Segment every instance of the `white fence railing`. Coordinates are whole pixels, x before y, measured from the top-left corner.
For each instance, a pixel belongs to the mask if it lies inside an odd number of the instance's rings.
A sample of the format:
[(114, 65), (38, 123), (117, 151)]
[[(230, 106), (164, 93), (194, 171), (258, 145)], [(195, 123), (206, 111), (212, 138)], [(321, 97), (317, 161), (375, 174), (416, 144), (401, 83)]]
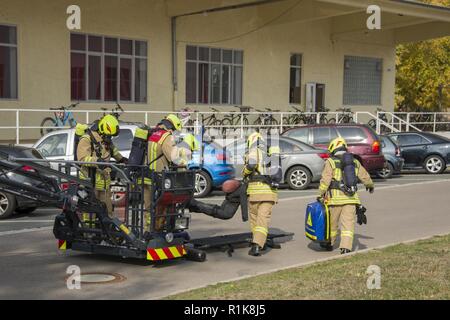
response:
[[(244, 137), (249, 130), (260, 129), (273, 129), (281, 133), (288, 129), (313, 124), (366, 123), (379, 133), (407, 131), (450, 131), (450, 112), (429, 113), (409, 112), (389, 112), (379, 111), (375, 114), (368, 112), (281, 112), (236, 112), (214, 111), (201, 112), (193, 111), (180, 111), (176, 112), (183, 121), (186, 127), (199, 132), (202, 127), (217, 134)], [(74, 122), (60, 120), (70, 115), (77, 122), (89, 123), (101, 117), (107, 110), (82, 110), (58, 111), (38, 109), (1, 109), (0, 126), (0, 141), (14, 141), (17, 145), (24, 141), (35, 141), (44, 133), (50, 130), (69, 128)], [(155, 125), (171, 111), (149, 111), (127, 110), (119, 117), (122, 121), (143, 123), (150, 126)], [(58, 124), (46, 125), (42, 120), (47, 117), (52, 118)]]

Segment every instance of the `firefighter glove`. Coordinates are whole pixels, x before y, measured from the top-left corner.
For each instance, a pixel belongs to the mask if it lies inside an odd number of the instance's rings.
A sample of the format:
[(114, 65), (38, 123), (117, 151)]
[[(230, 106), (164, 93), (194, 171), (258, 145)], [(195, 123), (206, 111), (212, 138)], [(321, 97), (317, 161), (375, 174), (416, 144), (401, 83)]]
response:
[(367, 217), (365, 214), (366, 210), (367, 210), (364, 206), (360, 205), (358, 205), (356, 209), (357, 218), (357, 222), (359, 225), (366, 224), (367, 224)]
[(123, 164), (121, 163), (125, 164), (128, 164), (128, 158), (124, 157), (123, 157), (118, 161), (116, 162), (119, 164)]

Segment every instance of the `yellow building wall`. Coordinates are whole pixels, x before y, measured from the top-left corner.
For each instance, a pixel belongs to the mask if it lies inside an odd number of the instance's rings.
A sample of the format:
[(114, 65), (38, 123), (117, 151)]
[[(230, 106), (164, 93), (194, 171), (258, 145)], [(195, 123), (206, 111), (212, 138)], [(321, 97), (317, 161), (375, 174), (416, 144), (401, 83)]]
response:
[[(66, 12), (68, 5), (77, 4), (81, 9), (81, 28), (78, 32), (143, 40), (148, 41), (148, 104), (123, 104), (124, 109), (141, 110), (158, 110), (171, 108), (172, 102), (170, 20), (166, 14), (166, 6), (164, 0), (94, 0), (79, 0), (75, 2), (70, 0), (51, 1), (47, 0), (1, 0), (0, 5), (0, 24), (11, 24), (17, 26), (18, 40), (18, 100), (0, 100), (0, 108), (26, 108), (41, 109), (70, 104), (70, 31), (66, 26), (66, 21), (69, 16)], [(21, 125), (38, 126), (43, 117), (51, 114), (23, 113), (21, 117)], [(77, 109), (97, 110), (101, 107), (113, 108), (114, 103), (82, 103)], [(3, 111), (0, 120), (0, 125), (15, 125), (15, 114)], [(28, 134), (35, 135), (36, 130), (23, 131)], [(0, 130), (0, 135), (4, 135), (4, 130)], [(80, 120), (84, 121), (84, 113)]]
[[(171, 40), (171, 20), (164, 0), (60, 0), (1, 0), (0, 5), (0, 24), (11, 24), (17, 26), (18, 38), (18, 100), (0, 100), (0, 126), (14, 126), (15, 114), (3, 110), (7, 108), (28, 108), (47, 109), (51, 107), (70, 104), (70, 32), (66, 26), (67, 15), (66, 10), (69, 5), (76, 4), (81, 7), (82, 33), (146, 40), (148, 44), (148, 104), (122, 104), (126, 110), (177, 110), (185, 106), (185, 50), (186, 44), (238, 49), (244, 50), (243, 105), (288, 110), (290, 53), (301, 53), (303, 57), (302, 80), (302, 107), (305, 103), (304, 86), (306, 82), (317, 82), (326, 84), (325, 105), (332, 109), (342, 107), (344, 55), (356, 55), (383, 58), (382, 108), (392, 110), (394, 105), (395, 57), (393, 39), (389, 32), (361, 39), (352, 36), (331, 40), (332, 25), (329, 19), (315, 20), (306, 18), (314, 8), (305, 8), (300, 5), (289, 11), (294, 1), (281, 2), (271, 5), (177, 18), (178, 78), (178, 91), (174, 97), (172, 89)], [(51, 112), (37, 114), (27, 113), (21, 115), (21, 125), (39, 126), (43, 116), (51, 116)], [(114, 106), (110, 103), (83, 103), (77, 108), (83, 110)], [(21, 129), (21, 138), (33, 139), (39, 137), (37, 129)], [(13, 138), (15, 131), (2, 129), (0, 133), (0, 141)], [(143, 116), (127, 115), (124, 120), (144, 121)], [(374, 112), (376, 106), (360, 106), (353, 109)], [(209, 106), (193, 106), (203, 111), (209, 110)], [(228, 106), (222, 110), (233, 110)], [(77, 119), (84, 121), (84, 115)], [(311, 6), (311, 1), (304, 4)]]
[[(284, 3), (264, 6), (178, 18), (177, 28), (178, 44), (179, 84), (178, 103), (183, 106), (185, 102), (185, 49), (187, 44), (244, 50), (243, 105), (262, 107), (270, 107), (274, 109), (289, 110), (289, 73), (291, 53), (301, 53), (303, 57), (302, 82), (302, 106), (305, 107), (305, 82), (325, 83), (326, 87), (325, 105), (332, 110), (343, 106), (343, 91), (344, 55), (350, 55), (383, 58), (382, 106), (351, 106), (353, 110), (374, 112), (379, 107), (393, 111), (394, 103), (395, 69), (395, 46), (390, 32), (367, 35), (362, 38), (350, 35), (331, 40), (332, 27), (329, 19), (316, 20), (306, 19), (302, 21), (302, 10), (309, 9), (300, 5), (291, 10), (288, 15), (276, 20), (293, 2)], [(209, 106), (198, 106), (199, 110), (208, 110)], [(223, 106), (223, 111), (231, 109)]]

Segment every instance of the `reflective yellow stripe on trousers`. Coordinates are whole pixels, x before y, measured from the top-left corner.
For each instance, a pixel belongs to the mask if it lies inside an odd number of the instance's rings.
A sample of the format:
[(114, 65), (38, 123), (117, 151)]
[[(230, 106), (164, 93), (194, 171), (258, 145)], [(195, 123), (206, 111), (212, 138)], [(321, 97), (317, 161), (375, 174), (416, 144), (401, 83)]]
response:
[(258, 226), (254, 228), (253, 231), (254, 232), (259, 232), (265, 235), (266, 237), (268, 234), (268, 229), (264, 227), (262, 227)]

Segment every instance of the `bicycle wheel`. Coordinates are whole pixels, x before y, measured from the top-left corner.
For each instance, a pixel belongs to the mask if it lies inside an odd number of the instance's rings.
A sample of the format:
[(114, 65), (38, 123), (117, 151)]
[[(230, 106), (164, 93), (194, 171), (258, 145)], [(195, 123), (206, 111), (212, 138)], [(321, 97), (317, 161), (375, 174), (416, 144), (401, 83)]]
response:
[(262, 125), (262, 121), (263, 122), (261, 117), (258, 117), (253, 123), (253, 125)]
[[(57, 125), (56, 121), (52, 118), (51, 117), (47, 117), (43, 119), (40, 126), (43, 127), (56, 127)], [(41, 136), (44, 136), (46, 134), (55, 130), (55, 128), (41, 128), (40, 130)]]
[(376, 130), (376, 123), (377, 123), (375, 119), (371, 119), (368, 123), (368, 126), (375, 130)]
[(233, 125), (233, 120), (230, 118), (226, 117), (222, 119), (221, 124), (224, 125)]
[(279, 124), (278, 120), (273, 117), (271, 117), (269, 121), (269, 124), (272, 125), (277, 125)]
[(315, 116), (306, 116), (305, 119), (305, 124), (314, 124), (316, 123), (316, 119)]
[(71, 128), (73, 128), (77, 125), (77, 121), (73, 118), (69, 119), (69, 124)]

